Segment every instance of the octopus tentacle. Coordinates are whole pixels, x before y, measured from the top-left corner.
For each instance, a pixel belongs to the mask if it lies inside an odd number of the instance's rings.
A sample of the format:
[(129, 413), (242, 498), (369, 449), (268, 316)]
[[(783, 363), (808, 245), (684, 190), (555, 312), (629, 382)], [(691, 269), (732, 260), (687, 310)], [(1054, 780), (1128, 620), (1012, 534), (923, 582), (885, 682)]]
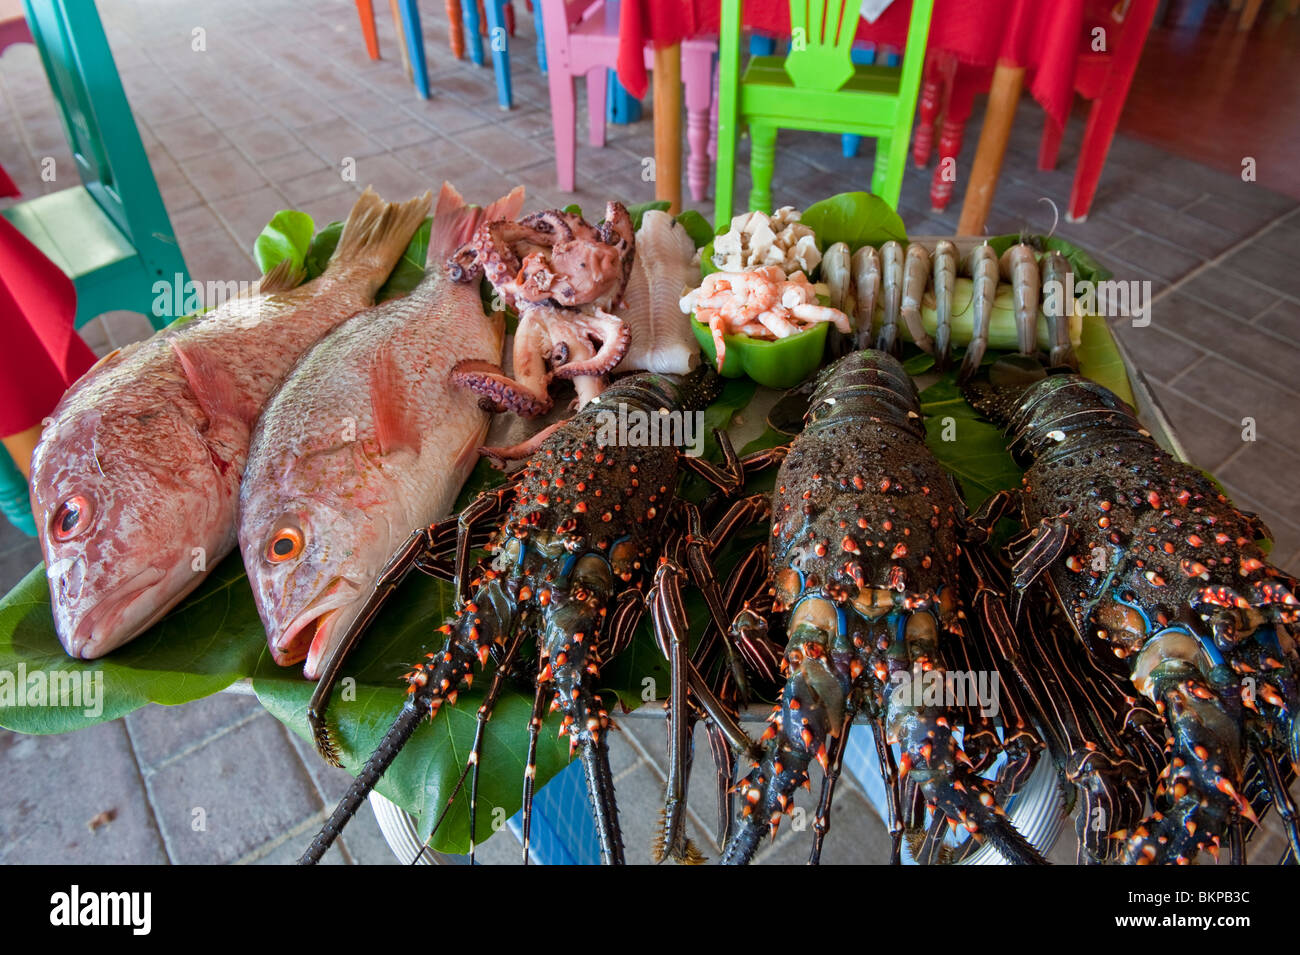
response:
[(554, 403), (548, 392), (551, 375), (546, 366), (546, 357), (551, 349), (551, 338), (545, 321), (532, 309), (526, 309), (521, 316), (515, 334), (513, 354), (515, 379), (508, 376), (498, 365), (480, 360), (462, 360), (452, 367), (452, 378), (456, 383), (473, 391), (500, 406), (526, 417), (534, 417), (548, 412)]
[(567, 423), (568, 419), (563, 419), (544, 428), (532, 436), (515, 445), (503, 447), (495, 446), (484, 446), (479, 448), (479, 453), (491, 459), (499, 465), (503, 465), (507, 461), (517, 460), (531, 457), (548, 437), (562, 426)]
[[(577, 331), (578, 337), (591, 341), (600, 341), (599, 350), (585, 359), (578, 358), (570, 345), (570, 361), (552, 369), (555, 376), (563, 378), (605, 375), (614, 369), (626, 353), (630, 340), (630, 329), (617, 317), (597, 308), (595, 315), (561, 319), (553, 329), (553, 336), (560, 329)], [(568, 342), (569, 338), (566, 334), (563, 339)]]

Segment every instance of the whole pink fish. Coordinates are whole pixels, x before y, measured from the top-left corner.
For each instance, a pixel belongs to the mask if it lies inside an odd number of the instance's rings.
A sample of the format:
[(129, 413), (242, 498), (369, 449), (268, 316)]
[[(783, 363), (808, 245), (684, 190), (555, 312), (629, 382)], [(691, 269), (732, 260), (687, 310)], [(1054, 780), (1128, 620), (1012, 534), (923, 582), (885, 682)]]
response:
[(485, 221), (515, 218), (524, 199), (522, 186), (485, 209), (467, 206), (457, 191), (444, 182), (432, 221), (427, 275), (409, 295), (362, 312), (313, 347), (284, 382), (257, 424), (240, 499), (239, 538), (244, 561), (275, 661), (284, 666), (305, 660), (304, 674), (313, 680), (365, 600), (378, 572), (411, 531), (447, 514), (475, 461), (489, 421), (475, 394), (452, 383), (451, 368), (463, 358), (500, 363), (504, 336), (502, 317), (485, 315), (477, 286), (451, 282), (442, 263)]
[(311, 344), (369, 304), (429, 210), (430, 195), (392, 205), (368, 189), (354, 205), (327, 271), (307, 284), (286, 260), (263, 279), (257, 294), (227, 302), (202, 317), (107, 355), (68, 390), (43, 433), (32, 461), (31, 494), (49, 581), (56, 632), (71, 657), (97, 658), (139, 635), (188, 594), (235, 545), (238, 490), (254, 422), (276, 386)]

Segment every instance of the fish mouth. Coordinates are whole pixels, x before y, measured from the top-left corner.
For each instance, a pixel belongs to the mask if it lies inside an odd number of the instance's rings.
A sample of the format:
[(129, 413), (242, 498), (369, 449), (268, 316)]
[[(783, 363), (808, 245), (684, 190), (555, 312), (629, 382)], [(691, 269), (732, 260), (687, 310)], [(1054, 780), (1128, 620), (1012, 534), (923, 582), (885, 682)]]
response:
[(148, 568), (126, 581), (115, 595), (100, 601), (75, 623), (66, 637), (60, 632), (66, 652), (74, 658), (95, 659), (115, 649), (150, 627), (166, 613), (176, 601), (172, 600), (157, 608), (146, 617), (135, 621), (125, 630), (121, 626), (131, 607), (141, 595), (149, 591), (166, 578), (166, 574), (159, 568)]
[(316, 599), (311, 602), (285, 629), (278, 639), (270, 641), (270, 651), (277, 665), (288, 666), (307, 660), (303, 674), (310, 680), (318, 677), (316, 670), (321, 656), (329, 645), (338, 621), (338, 611), (355, 599), (356, 587), (342, 578), (335, 578)]

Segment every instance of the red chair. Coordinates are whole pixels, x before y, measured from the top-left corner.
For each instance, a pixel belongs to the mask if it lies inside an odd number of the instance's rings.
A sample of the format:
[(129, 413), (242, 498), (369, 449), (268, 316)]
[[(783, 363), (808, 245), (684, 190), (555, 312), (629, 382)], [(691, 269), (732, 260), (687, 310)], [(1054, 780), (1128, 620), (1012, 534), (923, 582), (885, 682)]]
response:
[[(1108, 21), (1088, 24), (1082, 41), (1075, 72), (1075, 92), (1092, 101), (1067, 214), (1069, 221), (1081, 221), (1086, 219), (1159, 0), (1127, 0), (1116, 4)], [(1048, 116), (1041, 142), (1038, 165), (1041, 170), (1055, 169), (1063, 130)], [(1097, 26), (1108, 28), (1107, 52), (1094, 52), (1092, 48), (1093, 29)]]
[[(1074, 90), (1092, 102), (1066, 218), (1079, 222), (1087, 216), (1159, 0), (1093, 0), (1089, 3), (1076, 61)], [(913, 157), (918, 166), (926, 166), (933, 148), (935, 127), (942, 122), (938, 151), (940, 158), (930, 189), (933, 211), (942, 212), (951, 200), (955, 178), (954, 165), (976, 93), (988, 90), (992, 70), (961, 64), (938, 55), (928, 59), (921, 94)], [(1055, 167), (1063, 130), (1047, 115), (1037, 166), (1045, 171)], [(1105, 29), (1106, 51), (1093, 51), (1094, 28)]]

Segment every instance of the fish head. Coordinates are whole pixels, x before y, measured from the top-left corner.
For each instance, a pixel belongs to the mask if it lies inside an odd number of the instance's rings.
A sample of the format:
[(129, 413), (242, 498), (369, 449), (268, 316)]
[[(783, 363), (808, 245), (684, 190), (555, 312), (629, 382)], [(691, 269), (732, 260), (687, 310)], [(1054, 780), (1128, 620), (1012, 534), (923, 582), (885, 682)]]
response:
[[(59, 418), (47, 428), (32, 458), (31, 502), (46, 567), (56, 633), (69, 656), (85, 659), (99, 658), (144, 632), (205, 578), (208, 560), (218, 560), (230, 543), (229, 515), (234, 499), (200, 437), (162, 410), (155, 415), (107, 414), (95, 411)], [(157, 453), (139, 453), (145, 447)]]
[(379, 572), (391, 554), (388, 526), (380, 526), (356, 503), (323, 498), (285, 497), (272, 486), (247, 495), (242, 506), (240, 533), (241, 550), (273, 658), (282, 667), (304, 661), (304, 675), (309, 679), (319, 678), (321, 668), (360, 611)]

